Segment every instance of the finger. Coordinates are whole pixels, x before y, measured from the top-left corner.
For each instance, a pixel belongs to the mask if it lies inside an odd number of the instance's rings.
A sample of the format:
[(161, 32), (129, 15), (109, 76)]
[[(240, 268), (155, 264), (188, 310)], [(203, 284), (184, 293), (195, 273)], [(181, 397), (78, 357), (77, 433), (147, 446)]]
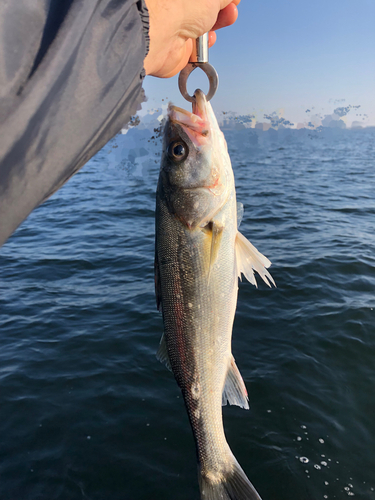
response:
[(209, 47), (211, 47), (215, 44), (217, 37), (215, 31), (210, 31), (209, 34)]
[(221, 10), (228, 6), (230, 3), (234, 3), (237, 6), (240, 2), (240, 0), (221, 0), (220, 10), (221, 8)]
[(216, 30), (224, 27), (232, 25), (237, 19), (238, 15), (238, 10), (234, 2), (232, 2), (226, 7), (222, 10), (220, 11), (216, 22), (212, 29), (212, 30)]
[[(165, 72), (161, 71), (157, 76), (164, 78), (169, 78), (176, 75), (178, 73), (186, 66), (189, 60), (195, 45), (194, 41), (192, 39), (188, 39), (185, 44), (182, 54), (180, 58), (180, 62), (174, 67), (172, 71)], [(215, 31), (209, 31), (209, 47), (211, 47), (215, 44), (217, 37)]]

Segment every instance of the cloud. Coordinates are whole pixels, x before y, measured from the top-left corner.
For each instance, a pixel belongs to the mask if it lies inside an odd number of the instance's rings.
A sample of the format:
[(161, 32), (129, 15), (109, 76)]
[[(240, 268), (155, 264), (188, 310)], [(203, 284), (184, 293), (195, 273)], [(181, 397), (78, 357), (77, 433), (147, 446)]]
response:
[(335, 114), (340, 117), (346, 116), (352, 108), (353, 109), (357, 109), (361, 106), (359, 105), (355, 106), (349, 105), (345, 107), (339, 107), (334, 110), (334, 114)]

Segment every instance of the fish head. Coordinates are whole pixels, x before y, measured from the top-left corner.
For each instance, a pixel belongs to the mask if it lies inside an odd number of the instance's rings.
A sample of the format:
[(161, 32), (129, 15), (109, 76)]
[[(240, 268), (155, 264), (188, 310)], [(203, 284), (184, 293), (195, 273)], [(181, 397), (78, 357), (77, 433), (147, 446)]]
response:
[(168, 117), (164, 132), (163, 151), (159, 184), (163, 197), (170, 212), (190, 229), (205, 226), (220, 209), (226, 201), (234, 185), (233, 174), (224, 136), (219, 127), (211, 105), (202, 91), (196, 90), (192, 113), (183, 109), (169, 104)]

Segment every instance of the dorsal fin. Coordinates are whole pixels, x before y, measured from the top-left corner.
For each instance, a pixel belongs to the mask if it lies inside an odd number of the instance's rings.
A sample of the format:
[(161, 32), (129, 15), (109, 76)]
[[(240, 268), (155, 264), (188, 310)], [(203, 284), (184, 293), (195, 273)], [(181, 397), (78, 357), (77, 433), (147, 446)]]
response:
[(161, 338), (159, 347), (156, 356), (157, 359), (162, 363), (171, 371), (173, 371), (172, 370), (168, 353), (167, 348), (165, 337), (164, 333)]
[(161, 295), (160, 274), (158, 260), (158, 255), (156, 250), (155, 250), (154, 271), (155, 287), (155, 291), (157, 307), (158, 310), (161, 311), (162, 304)]

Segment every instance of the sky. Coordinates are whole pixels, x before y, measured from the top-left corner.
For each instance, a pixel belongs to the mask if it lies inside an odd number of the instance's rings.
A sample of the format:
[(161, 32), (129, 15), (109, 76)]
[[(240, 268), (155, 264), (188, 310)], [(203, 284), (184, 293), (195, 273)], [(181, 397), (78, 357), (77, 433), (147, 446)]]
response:
[[(323, 118), (339, 107), (354, 106), (343, 119), (349, 127), (353, 121), (360, 121), (363, 126), (375, 126), (375, 0), (242, 0), (239, 6), (239, 18), (235, 24), (217, 32), (217, 42), (210, 50), (210, 62), (217, 70), (220, 82), (218, 90), (211, 102), (216, 112), (227, 111), (255, 115), (257, 121), (264, 121), (264, 115), (274, 112), (295, 124), (308, 122), (312, 118)], [(176, 77), (165, 80), (147, 76), (144, 86), (148, 100), (144, 108), (158, 107), (165, 98), (183, 107), (191, 106), (180, 95)], [(192, 94), (197, 87), (208, 90), (207, 77), (198, 68), (188, 79), (188, 91)]]

